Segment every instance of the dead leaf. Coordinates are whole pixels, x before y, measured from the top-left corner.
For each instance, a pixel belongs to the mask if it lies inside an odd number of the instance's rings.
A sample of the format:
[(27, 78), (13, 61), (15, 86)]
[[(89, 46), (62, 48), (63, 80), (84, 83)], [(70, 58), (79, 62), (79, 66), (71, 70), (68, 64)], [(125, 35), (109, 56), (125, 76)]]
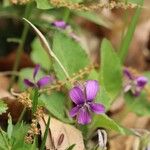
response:
[[(66, 124), (56, 119), (52, 118), (50, 120), (50, 128), (47, 139), (46, 144), (46, 148), (52, 150), (56, 149), (59, 150), (64, 150), (71, 146), (71, 145), (75, 144), (74, 150), (83, 150), (85, 149), (83, 141), (83, 137), (80, 131), (73, 126), (68, 124)], [(45, 123), (47, 123), (48, 119), (48, 116), (46, 115), (45, 114), (44, 118), (39, 121), (39, 122), (41, 128), (42, 136), (44, 135), (45, 129), (46, 128)], [(51, 148), (53, 147), (53, 143), (55, 148)], [(50, 131), (51, 133), (51, 137), (50, 136)], [(52, 140), (51, 138), (52, 137)]]
[[(10, 53), (5, 57), (1, 57), (0, 60), (0, 71), (7, 71), (12, 69), (13, 67), (14, 61), (15, 63), (16, 55), (16, 50), (15, 50)], [(21, 55), (21, 57), (20, 61), (21, 59), (20, 63), (19, 68), (30, 67), (28, 66), (32, 67), (34, 66), (33, 62), (31, 60), (28, 55), (28, 53), (27, 55), (24, 51)]]
[[(16, 123), (17, 122), (24, 107), (12, 94), (7, 91), (9, 84), (9, 78), (5, 77), (7, 76), (0, 75), (0, 100), (7, 104), (8, 109), (6, 113), (4, 113), (1, 115), (0, 116), (0, 125), (1, 127), (5, 127), (7, 126), (8, 114), (10, 114), (12, 118), (13, 123)], [(25, 115), (26, 120), (30, 120), (28, 119), (29, 114), (27, 110), (27, 113)]]
[[(0, 75), (0, 90), (2, 89), (6, 91), (9, 85), (9, 78), (5, 77), (7, 76)], [(0, 97), (3, 97), (1, 95), (1, 90), (0, 92)]]
[(0, 88), (0, 99), (5, 98), (3, 97), (8, 97), (13, 99), (14, 97), (7, 91)]

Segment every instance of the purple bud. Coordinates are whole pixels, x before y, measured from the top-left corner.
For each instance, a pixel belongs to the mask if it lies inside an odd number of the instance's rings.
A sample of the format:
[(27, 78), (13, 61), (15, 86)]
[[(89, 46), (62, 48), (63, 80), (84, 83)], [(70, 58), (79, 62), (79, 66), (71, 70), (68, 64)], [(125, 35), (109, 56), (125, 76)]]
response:
[(51, 24), (54, 26), (58, 28), (65, 29), (66, 29), (67, 25), (68, 26), (65, 22), (60, 20), (61, 21), (55, 21)]
[(41, 65), (37, 64), (34, 69), (33, 76), (33, 78), (34, 80), (40, 68), (40, 66)]
[(29, 80), (28, 79), (24, 79), (24, 84), (27, 86), (31, 87), (35, 87), (35, 84)]

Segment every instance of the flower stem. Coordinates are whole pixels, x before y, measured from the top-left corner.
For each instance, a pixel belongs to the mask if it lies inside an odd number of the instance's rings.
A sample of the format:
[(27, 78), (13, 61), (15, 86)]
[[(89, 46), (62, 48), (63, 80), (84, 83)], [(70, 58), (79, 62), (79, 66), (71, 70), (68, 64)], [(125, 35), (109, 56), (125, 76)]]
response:
[(39, 97), (38, 89), (34, 89), (33, 93), (34, 91), (33, 95), (33, 99), (32, 106), (33, 104), (32, 111), (32, 115), (36, 112), (38, 103), (38, 95)]
[[(13, 72), (16, 72), (18, 69), (20, 62), (21, 55), (23, 51), (23, 47), (28, 33), (29, 28), (29, 24), (25, 23), (24, 24), (24, 28), (22, 33), (21, 40), (18, 47), (16, 54), (16, 58), (13, 68)], [(27, 18), (29, 18), (31, 13), (32, 8), (32, 4), (30, 2), (26, 7), (24, 16)], [(10, 84), (8, 89), (9, 91), (12, 87), (15, 81), (15, 75), (12, 75), (10, 82)]]

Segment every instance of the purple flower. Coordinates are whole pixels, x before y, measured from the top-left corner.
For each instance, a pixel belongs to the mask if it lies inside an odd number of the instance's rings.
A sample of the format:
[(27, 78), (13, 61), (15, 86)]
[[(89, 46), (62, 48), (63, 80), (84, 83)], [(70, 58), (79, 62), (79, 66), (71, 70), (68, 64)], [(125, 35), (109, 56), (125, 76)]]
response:
[(55, 21), (51, 24), (54, 26), (58, 28), (65, 29), (67, 28), (68, 24), (65, 22), (61, 20), (57, 21)]
[(94, 100), (99, 90), (99, 85), (97, 81), (95, 80), (88, 80), (85, 84), (84, 86), (76, 86), (71, 89), (69, 93), (69, 95), (71, 99), (75, 104), (76, 106), (72, 108), (71, 112), (70, 110), (70, 115), (71, 117), (75, 117), (76, 115), (79, 124), (83, 124), (83, 125), (87, 124), (91, 122), (91, 117), (90, 113), (93, 112), (97, 114), (99, 114), (104, 113), (105, 109), (103, 105), (101, 104), (95, 103)]
[(132, 91), (130, 92), (132, 92), (134, 96), (139, 96), (141, 92), (144, 88), (148, 81), (148, 79), (146, 77), (142, 76), (136, 76), (136, 77), (126, 68), (125, 67), (124, 72), (125, 79), (124, 92)]
[(45, 86), (53, 81), (53, 78), (50, 76), (45, 76), (41, 78), (36, 82), (36, 76), (38, 72), (40, 69), (40, 65), (36, 65), (34, 69), (33, 75), (33, 79), (34, 81), (33, 82), (28, 79), (24, 79), (24, 84), (29, 87), (38, 88), (43, 88), (41, 87)]

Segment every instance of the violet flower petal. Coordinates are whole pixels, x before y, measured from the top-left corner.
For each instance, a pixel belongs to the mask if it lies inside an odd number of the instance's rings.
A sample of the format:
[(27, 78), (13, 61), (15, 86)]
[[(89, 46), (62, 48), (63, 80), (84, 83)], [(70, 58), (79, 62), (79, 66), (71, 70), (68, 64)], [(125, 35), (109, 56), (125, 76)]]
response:
[(85, 103), (84, 102), (84, 95), (82, 90), (78, 87), (75, 87), (71, 89), (69, 93), (69, 95), (73, 102), (78, 105), (81, 104)]
[(28, 79), (24, 79), (24, 84), (27, 86), (31, 87), (35, 87), (35, 84), (29, 80)]
[(91, 117), (87, 109), (88, 108), (81, 108), (79, 111), (77, 118), (78, 122), (78, 123), (83, 125), (87, 124), (91, 122)]
[(41, 65), (37, 64), (34, 69), (33, 76), (33, 78), (34, 80), (40, 68), (40, 66)]
[(42, 78), (38, 80), (37, 85), (39, 88), (40, 88), (47, 85), (48, 84), (52, 82), (52, 78), (49, 76), (46, 76), (42, 77)]
[(126, 75), (129, 79), (133, 80), (133, 77), (129, 70), (126, 68), (122, 71), (124, 71), (124, 75)]
[(145, 77), (143, 76), (138, 77), (136, 78), (137, 86), (143, 88), (146, 84), (148, 81), (149, 80)]
[(52, 24), (53, 26), (64, 29), (68, 26), (65, 22), (60, 20), (61, 21), (54, 21)]
[(70, 111), (69, 113), (71, 117), (72, 117), (76, 116), (80, 108), (79, 106), (75, 106), (77, 107), (73, 107)]
[(86, 86), (86, 95), (87, 101), (91, 102), (92, 101), (94, 100), (96, 96), (98, 91), (99, 91), (99, 86), (98, 81), (94, 80), (88, 80), (86, 83), (85, 88)]
[(91, 112), (92, 111), (97, 114), (100, 114), (105, 112), (105, 108), (104, 105), (96, 103), (92, 103), (88, 105), (90, 105)]

